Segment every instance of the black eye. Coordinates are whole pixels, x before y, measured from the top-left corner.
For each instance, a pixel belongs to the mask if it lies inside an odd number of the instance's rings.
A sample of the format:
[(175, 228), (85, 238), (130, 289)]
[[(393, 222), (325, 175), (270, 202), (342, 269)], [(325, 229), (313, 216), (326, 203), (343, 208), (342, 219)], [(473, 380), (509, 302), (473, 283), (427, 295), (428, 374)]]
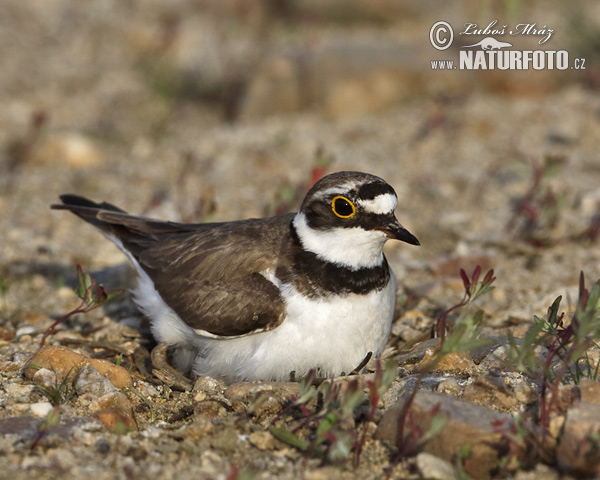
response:
[(337, 217), (344, 218), (350, 218), (356, 214), (356, 209), (354, 205), (350, 200), (345, 197), (339, 196), (335, 196), (332, 201), (332, 210)]

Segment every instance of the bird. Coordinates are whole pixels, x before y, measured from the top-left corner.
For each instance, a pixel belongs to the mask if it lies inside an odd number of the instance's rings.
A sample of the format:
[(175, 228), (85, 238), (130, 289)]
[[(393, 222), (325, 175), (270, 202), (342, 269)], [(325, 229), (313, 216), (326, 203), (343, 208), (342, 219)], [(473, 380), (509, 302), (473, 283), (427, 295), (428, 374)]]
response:
[(305, 377), (312, 371), (328, 378), (350, 373), (368, 356), (380, 357), (389, 338), (394, 314), (397, 285), (395, 277), (383, 252), (383, 246), (389, 238), (418, 246), (419, 240), (399, 223), (395, 215), (398, 199), (394, 189), (382, 178), (364, 172), (340, 171), (323, 176), (308, 191), (297, 212), (270, 217), (211, 223), (178, 223), (135, 216), (107, 202), (98, 203), (73, 194), (65, 194), (50, 208), (68, 210), (98, 229), (128, 257), (137, 272), (138, 283), (131, 295), (139, 310), (149, 318), (152, 333), (157, 341), (168, 344), (172, 363), (181, 374), (221, 378), (228, 382), (260, 380), (279, 381)]

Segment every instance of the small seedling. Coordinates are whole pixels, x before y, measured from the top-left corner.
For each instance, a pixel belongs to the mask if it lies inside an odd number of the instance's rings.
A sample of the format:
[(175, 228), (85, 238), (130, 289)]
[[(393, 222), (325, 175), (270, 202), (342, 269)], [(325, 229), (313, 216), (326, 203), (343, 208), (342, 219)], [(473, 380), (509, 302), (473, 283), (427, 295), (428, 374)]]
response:
[[(416, 452), (435, 435), (440, 432), (444, 425), (445, 418), (441, 412), (432, 411), (432, 421), (428, 431), (424, 432), (414, 424), (410, 410), (421, 383), (427, 374), (434, 370), (444, 357), (451, 353), (467, 351), (484, 346), (491, 345), (491, 341), (479, 338), (483, 325), (483, 316), (481, 312), (469, 316), (469, 307), (480, 297), (488, 293), (494, 288), (492, 284), (495, 279), (493, 270), (488, 271), (484, 278), (480, 281), (481, 267), (477, 265), (470, 279), (465, 271), (461, 269), (460, 273), (465, 290), (463, 298), (460, 302), (442, 313), (438, 318), (436, 322), (435, 330), (440, 338), (440, 346), (431, 359), (422, 369), (412, 390), (404, 404), (398, 420), (396, 443), (397, 453), (394, 463), (398, 462), (403, 458)], [(451, 333), (447, 335), (448, 321), (449, 314), (461, 310), (458, 318), (454, 321)]]
[[(529, 329), (521, 346), (510, 336), (509, 358), (514, 361), (518, 368), (532, 376), (538, 376), (537, 371), (541, 365), (541, 383), (539, 417), (544, 439), (548, 432), (551, 414), (558, 406), (559, 393), (558, 388), (561, 383), (571, 381), (577, 385), (582, 377), (597, 378), (599, 366), (591, 361), (587, 352), (589, 348), (597, 345), (600, 338), (600, 280), (595, 283), (590, 291), (586, 288), (584, 275), (581, 271), (578, 298), (575, 311), (568, 323), (565, 319), (565, 313), (560, 313), (561, 296), (557, 297), (548, 309), (546, 318), (534, 317), (534, 324)], [(544, 361), (540, 366), (536, 361), (535, 350), (536, 345), (547, 345), (548, 352)]]
[(60, 411), (60, 406), (55, 406), (48, 414), (37, 429), (37, 433), (29, 448), (33, 450), (43, 438), (49, 428), (57, 425), (59, 421)]
[(530, 159), (531, 174), (529, 187), (525, 194), (514, 202), (513, 214), (506, 227), (517, 238), (536, 247), (546, 247), (552, 244), (551, 232), (559, 221), (561, 210), (564, 204), (564, 198), (553, 190), (552, 186), (548, 185), (547, 180), (558, 172), (566, 162), (566, 157), (547, 156), (541, 162), (534, 159)]
[(466, 472), (464, 468), (464, 462), (470, 458), (472, 454), (472, 447), (468, 444), (463, 444), (460, 448), (456, 455), (456, 458), (454, 462), (455, 468), (454, 470), (455, 480), (472, 480), (470, 476)]
[[(46, 397), (51, 404), (56, 407), (67, 403), (72, 399), (76, 392), (75, 385), (76, 387), (80, 372), (78, 369), (72, 379), (71, 374), (75, 367), (71, 367), (71, 368), (59, 384), (53, 387), (35, 382), (34, 383), (35, 388)], [(26, 368), (41, 368), (41, 367), (33, 365), (27, 365)]]
[(508, 452), (504, 454), (499, 463), (502, 475), (506, 476), (517, 471), (523, 467), (526, 460), (526, 456), (528, 451), (529, 439), (531, 433), (525, 424), (519, 413), (515, 418), (508, 423), (503, 420), (494, 421), (492, 425), (495, 432), (499, 433), (507, 440), (508, 446)]
[(73, 316), (80, 313), (87, 313), (101, 306), (108, 301), (122, 293), (122, 290), (107, 292), (104, 288), (102, 284), (97, 284), (94, 278), (84, 271), (81, 266), (77, 264), (77, 271), (78, 285), (74, 290), (77, 296), (81, 299), (81, 303), (73, 310), (57, 319), (46, 331), (41, 339), (39, 349), (43, 347), (48, 336), (52, 334), (56, 327)]
[[(367, 380), (367, 393), (361, 388), (357, 379), (353, 379), (343, 388), (340, 382), (323, 382), (317, 388), (312, 385), (317, 373), (312, 372), (301, 381), (299, 395), (292, 398), (292, 402), (284, 408), (269, 427), (269, 431), (279, 440), (303, 452), (308, 456), (320, 458), (324, 463), (338, 463), (352, 456), (354, 466), (358, 465), (366, 440), (368, 422), (373, 421), (378, 401), (394, 379), (396, 374), (396, 365), (390, 360), (384, 368), (378, 361), (373, 380)], [(273, 422), (284, 416), (300, 419), (298, 424), (291, 430), (274, 427)], [(355, 417), (358, 407), (367, 404), (367, 413), (362, 422)], [(366, 423), (360, 428), (356, 423)]]
[(128, 393), (130, 392), (140, 397), (146, 404), (147, 405), (150, 412), (151, 417), (150, 419), (150, 423), (154, 423), (156, 419), (156, 413), (152, 403), (149, 398), (144, 395), (136, 390), (128, 388), (126, 388), (121, 391), (123, 393)]

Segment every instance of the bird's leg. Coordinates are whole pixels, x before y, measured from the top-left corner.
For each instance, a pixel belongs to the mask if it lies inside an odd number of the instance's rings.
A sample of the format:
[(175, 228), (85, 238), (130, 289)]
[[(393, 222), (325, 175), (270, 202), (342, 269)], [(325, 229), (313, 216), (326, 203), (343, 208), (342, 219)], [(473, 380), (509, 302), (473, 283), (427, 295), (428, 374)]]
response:
[(367, 365), (371, 358), (373, 354), (370, 350), (365, 357), (361, 362), (349, 375), (355, 375), (359, 374), (366, 365)]
[(175, 369), (168, 363), (167, 356), (167, 352), (168, 346), (165, 342), (161, 342), (152, 350), (151, 355), (152, 363), (154, 367), (152, 373), (158, 378), (170, 387), (187, 391), (191, 390), (193, 385), (190, 380)]

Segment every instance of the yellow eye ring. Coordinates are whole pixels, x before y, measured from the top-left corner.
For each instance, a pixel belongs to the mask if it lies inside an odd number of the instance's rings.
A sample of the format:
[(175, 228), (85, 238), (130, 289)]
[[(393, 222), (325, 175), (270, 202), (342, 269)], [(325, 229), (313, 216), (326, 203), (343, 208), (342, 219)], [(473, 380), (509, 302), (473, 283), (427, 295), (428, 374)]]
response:
[(333, 213), (340, 218), (348, 218), (353, 217), (356, 213), (356, 208), (354, 204), (347, 198), (342, 196), (337, 196), (332, 199), (331, 205)]

